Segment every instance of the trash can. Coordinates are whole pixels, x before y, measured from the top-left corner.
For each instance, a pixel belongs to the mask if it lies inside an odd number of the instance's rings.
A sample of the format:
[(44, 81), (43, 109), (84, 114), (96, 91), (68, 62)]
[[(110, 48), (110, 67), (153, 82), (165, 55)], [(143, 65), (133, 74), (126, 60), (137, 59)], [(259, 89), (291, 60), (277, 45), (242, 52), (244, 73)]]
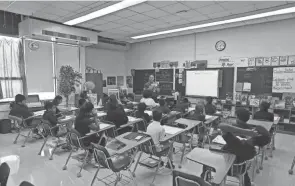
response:
[(6, 134), (11, 132), (11, 120), (7, 119), (2, 119), (4, 120), (0, 120), (0, 133), (2, 134)]

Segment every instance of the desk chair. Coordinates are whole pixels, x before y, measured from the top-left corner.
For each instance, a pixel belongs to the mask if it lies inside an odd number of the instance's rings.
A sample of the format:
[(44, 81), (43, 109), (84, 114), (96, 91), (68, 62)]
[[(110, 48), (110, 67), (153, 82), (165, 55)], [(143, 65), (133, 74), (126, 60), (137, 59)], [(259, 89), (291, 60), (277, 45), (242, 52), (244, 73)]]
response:
[[(162, 162), (162, 157), (167, 157), (168, 161), (168, 162), (170, 165), (171, 168), (172, 166), (172, 164), (170, 159), (168, 156), (171, 150), (172, 150), (171, 146), (173, 146), (173, 143), (171, 143), (169, 148), (162, 149), (161, 151), (157, 151), (156, 146), (153, 141), (154, 140), (151, 140), (145, 143), (140, 146), (140, 150), (145, 153), (151, 156), (147, 158), (140, 162), (140, 157), (138, 158), (139, 164), (144, 166), (146, 165), (142, 162), (145, 160), (154, 156), (158, 158), (158, 160), (153, 158), (153, 160), (156, 160), (157, 162), (157, 166), (154, 177), (153, 178), (151, 185), (153, 185), (154, 182), (160, 167)], [(133, 171), (133, 173), (134, 173), (137, 167), (135, 167)]]
[[(44, 143), (43, 143), (39, 152), (38, 155), (41, 155), (41, 153), (45, 145), (50, 138), (52, 139), (56, 137), (57, 139), (56, 143), (55, 141), (54, 144), (53, 149), (49, 158), (49, 160), (52, 160), (53, 158), (54, 153), (56, 149), (62, 146), (67, 144), (67, 142), (65, 138), (64, 139), (60, 139), (60, 136), (57, 135), (56, 130), (60, 128), (61, 126), (62, 125), (58, 124), (55, 126), (51, 127), (51, 125), (49, 121), (47, 120), (43, 120), (42, 118), (41, 123), (41, 124), (44, 134), (45, 134)], [(65, 132), (64, 137), (66, 134)]]
[(34, 185), (26, 181), (24, 181), (18, 186), (34, 186)]
[[(135, 186), (136, 184), (130, 169), (132, 162), (132, 158), (127, 155), (128, 154), (111, 156), (108, 152), (106, 148), (102, 146), (94, 144), (92, 144), (94, 151), (95, 156), (99, 163), (99, 165), (90, 185), (93, 186), (94, 183), (97, 178), (100, 182), (106, 183), (104, 184), (109, 185), (113, 183), (114, 183), (115, 186), (120, 182), (125, 185), (127, 185), (132, 181)], [(97, 176), (100, 169), (107, 169), (113, 172), (113, 173), (107, 176), (102, 178), (98, 178)], [(127, 176), (121, 173), (122, 171), (126, 171), (129, 173), (130, 177)]]
[(67, 159), (65, 164), (62, 169), (65, 170), (67, 169), (67, 165), (71, 157), (75, 157), (71, 155), (74, 151), (76, 149), (84, 150), (85, 154), (86, 154), (83, 160), (83, 162), (79, 172), (77, 173), (77, 177), (81, 177), (82, 176), (81, 174), (82, 170), (84, 167), (86, 163), (88, 155), (89, 155), (89, 150), (93, 148), (90, 146), (85, 146), (83, 142), (83, 138), (84, 139), (90, 136), (86, 136), (82, 137), (81, 136), (77, 130), (73, 129), (71, 129), (68, 136), (68, 141), (71, 147), (71, 150), (69, 155)]
[(135, 123), (134, 125), (135, 125), (133, 129), (133, 132), (146, 132), (147, 131), (147, 127), (148, 125), (144, 118), (142, 118), (142, 120), (138, 122)]
[[(16, 144), (19, 137), (20, 136), (26, 137), (25, 138), (25, 139), (21, 147), (25, 147), (25, 145), (29, 137), (31, 137), (31, 135), (33, 131), (34, 130), (38, 130), (38, 126), (40, 125), (33, 126), (29, 126), (26, 124), (26, 120), (33, 119), (31, 118), (24, 119), (16, 116), (8, 115), (8, 118), (18, 124), (19, 128), (18, 130), (18, 134), (15, 139), (13, 143)], [(27, 131), (27, 133), (23, 134), (23, 132), (24, 132)], [(42, 137), (44, 138), (43, 135)]]
[(292, 162), (290, 170), (289, 169), (289, 174), (292, 175), (293, 174), (293, 170), (295, 163), (295, 157), (294, 157)]
[[(249, 169), (251, 165), (251, 162), (255, 160), (253, 159), (251, 160), (245, 161), (241, 163), (237, 164), (233, 164), (233, 165), (229, 172), (228, 176), (235, 177), (237, 177), (239, 181), (239, 186), (244, 186), (244, 176)], [(253, 176), (252, 179), (254, 178)], [(232, 180), (231, 182), (233, 182)]]
[(7, 163), (5, 163), (5, 162), (1, 164), (0, 167), (0, 186), (6, 186), (7, 184), (8, 178), (10, 173), (10, 169)]
[[(203, 179), (194, 175), (190, 174), (189, 173), (177, 170), (173, 170), (172, 176), (173, 180), (173, 186), (212, 186), (209, 182), (205, 181), (208, 178)], [(207, 175), (207, 173), (204, 174)]]
[[(106, 131), (105, 133), (108, 138), (114, 138), (119, 135), (118, 134), (116, 127), (113, 127), (113, 128)], [(114, 123), (109, 121), (103, 120), (101, 120), (101, 122), (106, 124), (115, 125)]]

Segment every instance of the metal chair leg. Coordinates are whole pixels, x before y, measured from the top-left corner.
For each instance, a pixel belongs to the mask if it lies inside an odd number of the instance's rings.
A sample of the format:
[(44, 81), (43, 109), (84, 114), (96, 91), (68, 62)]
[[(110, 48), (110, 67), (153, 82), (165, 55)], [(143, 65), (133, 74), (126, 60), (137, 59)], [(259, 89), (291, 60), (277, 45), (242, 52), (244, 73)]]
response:
[(97, 177), (100, 167), (101, 166), (98, 166), (97, 170), (92, 180), (91, 185), (92, 186), (93, 186), (94, 183)]
[(84, 167), (86, 163), (89, 153), (88, 149), (86, 152), (86, 156), (85, 156), (81, 167), (79, 172), (77, 173), (77, 177), (81, 177), (82, 175), (81, 174), (82, 170)]
[(263, 170), (263, 163), (265, 155), (265, 147), (262, 147), (262, 155), (259, 169), (262, 170)]
[(151, 184), (153, 184), (157, 175), (159, 169), (162, 161), (162, 160), (161, 156), (159, 159), (158, 165), (156, 169), (155, 174), (154, 176)]
[(67, 169), (67, 165), (69, 161), (74, 150), (75, 149), (71, 148), (71, 151), (68, 157), (64, 166), (63, 165), (63, 170), (66, 170)]
[(42, 145), (42, 146), (39, 153), (37, 154), (40, 155), (41, 155), (41, 153), (46, 143), (47, 143), (48, 137), (46, 137), (43, 144)]
[(49, 160), (53, 160), (53, 156), (58, 146), (58, 144), (56, 144), (53, 149), (49, 158)]
[(178, 166), (180, 169), (182, 167), (182, 163), (185, 151), (186, 147), (186, 145), (187, 144), (183, 143), (183, 148), (181, 158), (180, 164)]
[(289, 174), (293, 174), (293, 170), (295, 163), (295, 158), (294, 156), (291, 167), (289, 171)]
[(19, 137), (21, 133), (21, 129), (19, 129), (18, 135), (16, 137), (13, 143), (16, 144)]
[(25, 139), (22, 146), (20, 147), (25, 147), (25, 145), (32, 131), (33, 130), (30, 130), (25, 138)]

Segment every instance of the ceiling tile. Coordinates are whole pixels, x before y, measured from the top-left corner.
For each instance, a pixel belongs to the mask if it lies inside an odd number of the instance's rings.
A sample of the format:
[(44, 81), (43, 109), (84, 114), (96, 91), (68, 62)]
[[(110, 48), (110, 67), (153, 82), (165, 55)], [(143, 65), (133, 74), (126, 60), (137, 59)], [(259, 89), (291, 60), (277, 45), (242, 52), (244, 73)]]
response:
[(125, 18), (125, 17), (129, 17), (134, 15), (138, 13), (131, 10), (125, 9), (120, 11), (119, 11), (115, 13), (114, 14), (114, 15)]
[(110, 22), (102, 25), (98, 25), (101, 26), (103, 27), (103, 30), (107, 30), (115, 28), (121, 27), (122, 25), (116, 23)]
[(121, 19), (122, 18), (114, 15), (107, 15), (100, 18), (106, 21), (113, 21)]
[(264, 1), (256, 2), (254, 1), (253, 3), (256, 9), (264, 9), (273, 7), (283, 5), (288, 3), (285, 1)]
[(15, 7), (11, 6), (7, 9), (6, 9), (7, 11), (19, 14), (26, 15), (35, 15), (36, 10), (27, 9), (15, 6), (13, 6)]
[(152, 19), (152, 18), (141, 14), (137, 14), (128, 18), (129, 19), (130, 19), (134, 21), (140, 22)]
[(63, 1), (53, 1), (52, 6), (54, 6), (54, 7), (70, 11), (75, 11), (80, 9), (84, 7), (82, 6), (71, 2)]
[(218, 4), (214, 4), (214, 5), (207, 6), (199, 9), (197, 9), (197, 11), (205, 15), (209, 15), (210, 14), (220, 12), (224, 12), (225, 10), (223, 7)]
[(176, 14), (176, 15), (185, 19), (188, 19), (194, 17), (202, 16), (203, 15), (199, 13), (194, 10), (189, 10), (189, 11), (181, 13)]
[(157, 18), (165, 16), (169, 14), (170, 13), (168, 13), (164, 11), (159, 9), (156, 9), (151, 11), (143, 13), (145, 15), (149, 16), (150, 17)]
[(84, 6), (90, 6), (90, 5), (95, 3), (98, 1), (70, 1), (76, 4), (78, 4)]
[(190, 9), (188, 7), (180, 3), (175, 3), (177, 4), (168, 5), (170, 6), (162, 7), (161, 9), (170, 13), (175, 13), (181, 11)]
[(36, 12), (34, 15), (34, 16), (45, 19), (51, 20), (55, 20), (59, 18), (59, 16), (50, 14), (48, 13), (40, 12)]
[(133, 32), (137, 30), (137, 29), (126, 26), (123, 27), (121, 27), (117, 29), (127, 32)]
[(148, 20), (141, 23), (146, 24), (151, 26), (163, 24), (166, 22), (160, 20), (154, 19), (150, 19), (152, 20)]
[(141, 13), (149, 11), (156, 9), (156, 8), (146, 3), (140, 3), (142, 4), (138, 4), (134, 6), (128, 8), (131, 10), (136, 12)]
[(233, 15), (246, 13), (249, 12), (255, 11), (255, 9), (254, 5), (248, 5), (250, 6), (241, 7), (237, 9), (233, 9), (229, 11), (233, 14)]
[(176, 21), (171, 24), (175, 25), (183, 25), (188, 24), (191, 22), (184, 20), (178, 20), (180, 21)]
[(201, 16), (194, 17), (187, 19), (189, 21), (193, 23), (196, 22), (198, 22), (210, 19), (209, 17), (203, 15), (199, 15)]
[(117, 23), (123, 25), (131, 25), (135, 23), (136, 23), (136, 22), (127, 18), (122, 18), (124, 19), (121, 19), (113, 21), (111, 22)]
[(146, 28), (151, 26), (141, 23), (136, 23), (131, 25), (130, 26), (130, 27), (138, 29), (143, 29)]
[(16, 7), (14, 8), (18, 7), (24, 9), (36, 10), (40, 10), (47, 6), (46, 4), (42, 4), (37, 2), (30, 2), (20, 1), (16, 1), (9, 7)]
[(157, 25), (153, 26), (158, 29), (166, 28), (167, 29), (172, 27), (174, 25), (172, 25), (168, 23), (164, 23), (166, 24)]
[(169, 5), (177, 3), (176, 1), (148, 1), (147, 4), (151, 5), (158, 8), (164, 7)]
[(200, 8), (214, 4), (216, 3), (213, 1), (182, 1), (181, 3), (188, 7), (192, 9), (196, 9)]
[(93, 27), (93, 29), (100, 30), (100, 31), (107, 30), (109, 29), (107, 29), (102, 25), (95, 25), (97, 26)]
[(58, 8), (52, 6), (48, 6), (46, 7), (40, 11), (43, 12), (56, 15), (59, 16), (64, 16), (70, 13), (69, 11)]
[(83, 22), (85, 23), (78, 24), (77, 26), (88, 28), (92, 28), (96, 26), (97, 25), (92, 24), (88, 22)]
[(253, 3), (253, 1), (228, 1), (226, 2), (218, 2), (218, 4), (220, 4), (224, 9), (229, 10), (240, 9), (244, 7), (251, 6)]
[(231, 14), (231, 12), (227, 11), (223, 12), (219, 12), (207, 15), (209, 17), (212, 19), (226, 17), (226, 16), (230, 16)]
[(159, 19), (163, 20), (167, 22), (176, 21), (182, 19), (181, 17), (173, 15), (167, 15), (169, 16), (160, 17)]

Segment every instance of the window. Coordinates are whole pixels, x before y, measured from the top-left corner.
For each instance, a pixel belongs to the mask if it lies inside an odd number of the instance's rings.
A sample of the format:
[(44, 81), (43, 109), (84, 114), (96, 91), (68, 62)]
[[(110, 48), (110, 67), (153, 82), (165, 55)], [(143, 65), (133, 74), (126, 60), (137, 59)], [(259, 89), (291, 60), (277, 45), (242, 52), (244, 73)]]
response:
[(20, 50), (19, 49), (21, 40), (17, 38), (15, 38), (0, 36), (0, 98), (12, 98), (17, 94), (23, 94), (23, 83), (21, 75), (19, 54)]

